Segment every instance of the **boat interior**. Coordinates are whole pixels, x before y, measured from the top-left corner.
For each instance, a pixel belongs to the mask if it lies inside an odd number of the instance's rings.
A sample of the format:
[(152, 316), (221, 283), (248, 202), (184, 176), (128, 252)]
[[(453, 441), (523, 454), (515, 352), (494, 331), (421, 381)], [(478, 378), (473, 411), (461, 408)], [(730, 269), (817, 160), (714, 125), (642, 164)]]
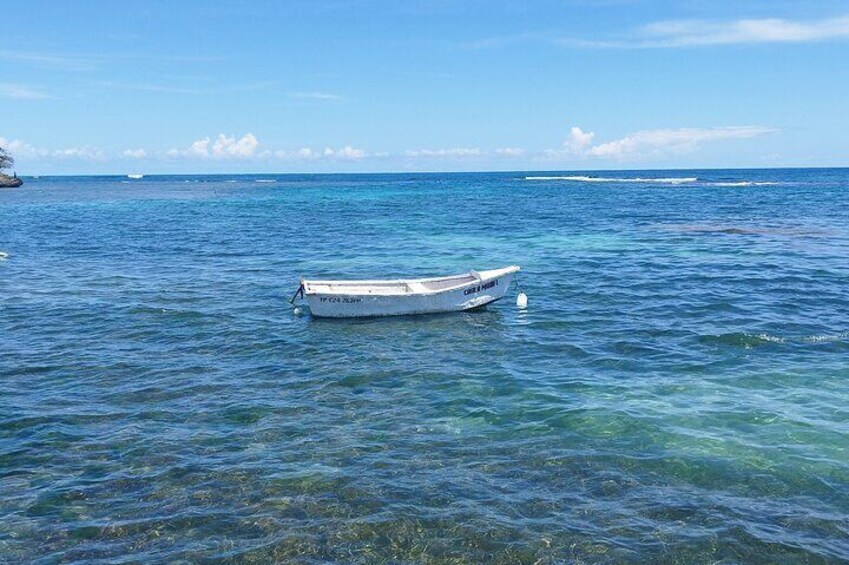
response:
[(306, 292), (310, 294), (325, 294), (382, 295), (426, 294), (463, 286), (481, 279), (475, 271), (466, 274), (429, 279), (354, 281), (303, 281)]

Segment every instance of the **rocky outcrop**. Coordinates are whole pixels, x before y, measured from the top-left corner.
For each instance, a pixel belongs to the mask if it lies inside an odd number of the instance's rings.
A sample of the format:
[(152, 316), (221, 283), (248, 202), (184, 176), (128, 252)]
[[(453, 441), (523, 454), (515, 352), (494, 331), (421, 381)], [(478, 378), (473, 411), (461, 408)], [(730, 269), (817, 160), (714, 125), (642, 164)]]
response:
[(10, 177), (6, 175), (0, 174), (0, 188), (9, 188), (21, 186), (23, 182), (20, 178), (14, 177)]

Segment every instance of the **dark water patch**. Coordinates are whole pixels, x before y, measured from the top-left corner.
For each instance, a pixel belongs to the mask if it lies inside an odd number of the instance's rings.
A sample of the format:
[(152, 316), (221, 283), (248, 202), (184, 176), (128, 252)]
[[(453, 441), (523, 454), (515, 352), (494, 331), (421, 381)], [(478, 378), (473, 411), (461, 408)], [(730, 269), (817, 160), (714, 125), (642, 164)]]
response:
[(836, 233), (826, 230), (801, 227), (783, 226), (779, 227), (759, 226), (694, 224), (660, 224), (657, 226), (663, 229), (685, 233), (731, 235), (781, 236), (798, 237), (824, 237), (837, 235)]

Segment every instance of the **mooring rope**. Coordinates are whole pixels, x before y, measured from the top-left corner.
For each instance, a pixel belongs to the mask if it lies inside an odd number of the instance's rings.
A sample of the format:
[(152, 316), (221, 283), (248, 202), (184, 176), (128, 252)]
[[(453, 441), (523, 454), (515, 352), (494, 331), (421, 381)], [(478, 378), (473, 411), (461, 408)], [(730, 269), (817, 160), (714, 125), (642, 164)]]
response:
[(290, 304), (294, 304), (294, 302), (298, 297), (299, 293), (301, 298), (305, 297), (304, 296), (304, 287), (301, 283), (293, 296), (290, 300)]

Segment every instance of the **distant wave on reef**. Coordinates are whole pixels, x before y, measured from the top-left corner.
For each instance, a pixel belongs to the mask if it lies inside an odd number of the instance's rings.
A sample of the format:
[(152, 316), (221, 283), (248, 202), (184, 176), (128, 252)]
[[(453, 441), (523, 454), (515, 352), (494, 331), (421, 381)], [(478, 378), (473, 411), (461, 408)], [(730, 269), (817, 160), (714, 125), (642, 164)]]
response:
[(536, 181), (546, 181), (557, 180), (577, 182), (588, 182), (603, 183), (607, 182), (616, 183), (659, 183), (678, 184), (695, 182), (699, 179), (696, 177), (679, 177), (645, 178), (638, 177), (628, 178), (606, 177), (579, 176), (526, 176), (523, 180)]
[(702, 181), (697, 177), (660, 177), (654, 178), (648, 177), (601, 177), (581, 175), (570, 175), (568, 176), (526, 176), (522, 180), (531, 181), (562, 181), (584, 183), (621, 183), (660, 184), (676, 185), (697, 183), (706, 186), (729, 187), (768, 186), (778, 185), (782, 183), (767, 181)]
[(762, 186), (772, 186), (781, 184), (776, 182), (765, 182), (743, 181), (736, 181), (732, 182), (711, 182), (706, 184), (713, 186), (730, 187)]

